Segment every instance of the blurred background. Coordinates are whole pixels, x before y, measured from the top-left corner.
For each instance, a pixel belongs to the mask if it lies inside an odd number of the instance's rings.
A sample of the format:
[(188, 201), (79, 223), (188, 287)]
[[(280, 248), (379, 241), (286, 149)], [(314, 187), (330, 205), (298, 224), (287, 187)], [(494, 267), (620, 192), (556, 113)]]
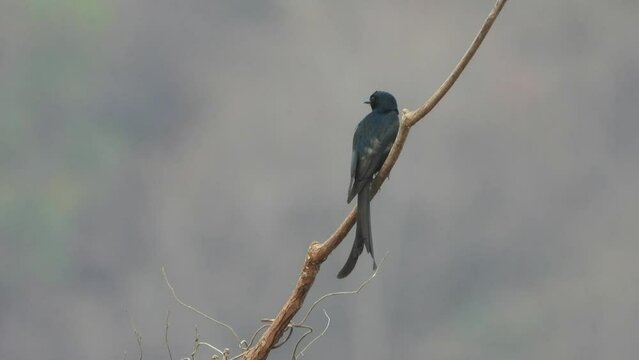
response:
[[(231, 325), (247, 340), (263, 318), (272, 317), (290, 293), (310, 242), (327, 238), (351, 208), (346, 202), (352, 135), (356, 124), (370, 109), (361, 103), (377, 88), (393, 92), (402, 108), (415, 109), (439, 86), (466, 49), (493, 5), (493, 1), (388, 1), (74, 0), (1, 0), (0, 13), (0, 359), (130, 359), (139, 357), (133, 326), (141, 333), (145, 359), (168, 359), (164, 338), (167, 310), (171, 310), (169, 340), (174, 359), (190, 354), (197, 327), (202, 340), (238, 351), (230, 333), (176, 305), (161, 276), (163, 265), (178, 294), (187, 302)], [(332, 317), (330, 330), (307, 353), (305, 358), (390, 359), (634, 359), (639, 351), (639, 120), (639, 50), (636, 39), (639, 3), (633, 0), (510, 1), (465, 73), (437, 108), (414, 129), (390, 179), (371, 206), (377, 259), (390, 252), (377, 278), (357, 296), (327, 299), (308, 323), (320, 331), (325, 324), (322, 308)], [(352, 234), (325, 263), (308, 300), (313, 300), (327, 292), (354, 289), (371, 274), (371, 258), (365, 254), (349, 279), (335, 279), (352, 243)], [(289, 358), (291, 346), (273, 351), (271, 359)]]

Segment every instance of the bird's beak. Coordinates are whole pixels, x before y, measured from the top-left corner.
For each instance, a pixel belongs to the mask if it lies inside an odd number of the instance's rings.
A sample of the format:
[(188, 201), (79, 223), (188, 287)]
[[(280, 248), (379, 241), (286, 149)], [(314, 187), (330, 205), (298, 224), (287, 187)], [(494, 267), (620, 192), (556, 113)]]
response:
[(370, 101), (365, 101), (364, 104), (370, 104)]

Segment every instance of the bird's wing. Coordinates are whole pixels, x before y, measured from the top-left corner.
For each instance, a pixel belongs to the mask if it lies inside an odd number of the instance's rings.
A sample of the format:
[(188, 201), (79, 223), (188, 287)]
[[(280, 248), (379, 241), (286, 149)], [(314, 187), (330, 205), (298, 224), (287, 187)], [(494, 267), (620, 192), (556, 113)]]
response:
[(370, 180), (381, 165), (383, 161), (384, 151), (385, 146), (379, 137), (373, 136), (366, 144), (358, 155), (359, 157), (356, 179), (361, 180)]
[(349, 194), (348, 201), (352, 200), (363, 188), (369, 184), (372, 179), (374, 174), (384, 160), (384, 150), (381, 142), (373, 138), (366, 147), (365, 145), (361, 150), (353, 150), (353, 160), (356, 164), (354, 174), (351, 179), (351, 184), (349, 190)]
[(348, 194), (347, 199), (347, 203), (350, 203), (354, 197), (354, 196), (358, 193), (353, 191), (354, 189), (357, 171), (359, 157), (357, 152), (354, 148), (352, 152), (351, 167), (351, 178), (349, 186)]
[(358, 167), (357, 172), (357, 178), (361, 179), (366, 178), (371, 178), (381, 167), (394, 141), (397, 132), (398, 122), (396, 113), (388, 113), (386, 114), (372, 114), (374, 120), (369, 122), (365, 128), (365, 133), (360, 138), (360, 150)]
[(365, 185), (369, 184), (372, 179), (374, 174), (379, 171), (394, 141), (398, 128), (398, 121), (396, 113), (379, 114), (380, 113), (371, 113), (364, 118), (355, 131), (353, 142), (353, 152), (351, 164), (351, 183), (349, 187), (349, 202), (356, 194), (360, 192)]

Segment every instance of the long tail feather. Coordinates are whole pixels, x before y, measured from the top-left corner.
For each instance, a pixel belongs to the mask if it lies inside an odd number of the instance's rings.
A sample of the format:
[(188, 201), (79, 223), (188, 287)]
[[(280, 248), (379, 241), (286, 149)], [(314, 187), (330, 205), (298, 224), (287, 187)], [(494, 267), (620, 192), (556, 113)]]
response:
[(365, 247), (373, 258), (373, 269), (376, 269), (377, 267), (374, 257), (372, 242), (370, 218), (370, 187), (367, 183), (363, 188), (358, 195), (358, 209), (356, 231), (353, 247), (345, 264), (338, 274), (337, 278), (343, 278), (350, 274), (357, 262), (359, 256)]
[(358, 195), (358, 227), (361, 228), (360, 235), (368, 253), (370, 253), (373, 260), (373, 269), (377, 268), (375, 260), (372, 239), (370, 212), (370, 184), (367, 184)]

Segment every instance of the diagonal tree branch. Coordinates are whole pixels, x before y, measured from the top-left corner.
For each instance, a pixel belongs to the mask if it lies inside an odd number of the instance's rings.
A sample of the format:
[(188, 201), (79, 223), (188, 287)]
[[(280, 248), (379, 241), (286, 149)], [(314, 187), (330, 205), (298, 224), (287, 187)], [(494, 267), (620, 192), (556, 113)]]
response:
[[(313, 283), (321, 265), (332, 251), (337, 247), (350, 231), (356, 220), (356, 207), (350, 212), (332, 235), (323, 243), (313, 242), (310, 246), (299, 278), (291, 294), (271, 325), (264, 333), (259, 341), (244, 353), (244, 360), (262, 360), (266, 359), (273, 345), (277, 342), (292, 319), (301, 307)], [(507, 0), (497, 0), (482, 27), (459, 62), (444, 82), (424, 104), (414, 111), (403, 110), (400, 128), (394, 144), (389, 155), (373, 183), (373, 195), (377, 192), (395, 164), (406, 141), (410, 129), (430, 112), (445, 95), (459, 77), (481, 44)]]

